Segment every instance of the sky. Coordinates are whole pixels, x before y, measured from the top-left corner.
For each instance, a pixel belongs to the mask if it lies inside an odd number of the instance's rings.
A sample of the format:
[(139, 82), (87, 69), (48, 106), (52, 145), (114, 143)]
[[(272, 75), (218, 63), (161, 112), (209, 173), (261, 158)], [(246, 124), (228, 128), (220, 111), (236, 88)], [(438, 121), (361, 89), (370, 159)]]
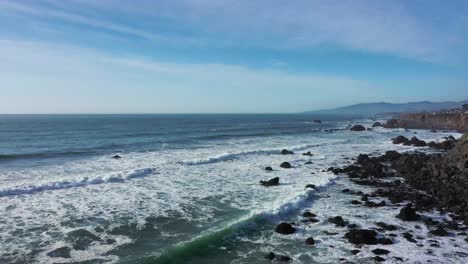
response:
[(290, 113), (329, 108), (364, 102), (402, 102), (428, 100), (441, 101), (468, 99), (468, 0), (418, 0), (198, 0), (66, 0), (26, 0), (20, 1), (0, 0), (0, 114), (23, 113)]

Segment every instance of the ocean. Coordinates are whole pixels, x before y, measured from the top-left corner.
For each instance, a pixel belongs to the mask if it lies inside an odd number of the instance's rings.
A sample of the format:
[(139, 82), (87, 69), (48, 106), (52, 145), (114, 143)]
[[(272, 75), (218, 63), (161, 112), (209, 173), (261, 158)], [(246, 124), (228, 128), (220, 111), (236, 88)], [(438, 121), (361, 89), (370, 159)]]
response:
[[(347, 164), (360, 153), (382, 153), (388, 150), (411, 151), (414, 147), (396, 146), (389, 139), (401, 134), (410, 136), (414, 133), (398, 129), (375, 128), (371, 131), (351, 132), (348, 128), (355, 124), (372, 125), (373, 120), (333, 117), (322, 117), (322, 123), (313, 122), (317, 117), (298, 115), (0, 115), (0, 263), (263, 263), (265, 255), (272, 250), (290, 256), (298, 263), (338, 263), (340, 259), (355, 260), (343, 238), (322, 235), (325, 229), (333, 232), (333, 228), (323, 223), (305, 226), (292, 236), (282, 236), (272, 231), (280, 221), (300, 221), (300, 215), (305, 209), (312, 210), (325, 218), (335, 214), (357, 214), (356, 209), (344, 204), (338, 193), (350, 183), (326, 170), (330, 167), (338, 167)], [(445, 135), (460, 135), (451, 132), (434, 134), (418, 129), (418, 137), (425, 140), (438, 139)], [(268, 180), (275, 177), (280, 177), (280, 186), (266, 187), (259, 185), (259, 180)], [(359, 214), (368, 216), (354, 220), (365, 227), (373, 212), (363, 208)], [(410, 250), (413, 245), (402, 242), (398, 246), (416, 260), (422, 257)], [(314, 247), (306, 246), (303, 240), (313, 235), (319, 243)], [(285, 169), (278, 167), (284, 161), (290, 162), (293, 168)], [(294, 155), (281, 155), (282, 148), (293, 151)], [(448, 252), (442, 251), (434, 259), (442, 258)], [(314, 184), (318, 190), (304, 187), (308, 184)], [(271, 166), (274, 171), (265, 171), (266, 166)], [(302, 154), (309, 151), (314, 155), (308, 156)], [(444, 250), (452, 250), (448, 243)]]

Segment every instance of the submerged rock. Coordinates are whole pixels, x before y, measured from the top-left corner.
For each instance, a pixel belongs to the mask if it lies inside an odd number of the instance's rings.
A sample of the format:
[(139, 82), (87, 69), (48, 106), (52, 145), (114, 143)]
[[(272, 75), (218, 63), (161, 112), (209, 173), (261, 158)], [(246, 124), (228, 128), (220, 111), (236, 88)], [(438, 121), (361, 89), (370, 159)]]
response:
[(47, 253), (47, 256), (55, 258), (70, 258), (70, 254), (71, 250), (69, 247), (61, 247)]
[(288, 235), (292, 234), (296, 232), (296, 230), (291, 224), (284, 222), (282, 223), (281, 223), (275, 228), (275, 232), (286, 235)]
[(67, 241), (71, 242), (72, 245), (75, 250), (85, 250), (94, 242), (102, 240), (97, 236), (85, 229), (78, 229), (73, 231), (72, 231), (67, 234)]
[(279, 177), (276, 177), (267, 181), (260, 181), (260, 184), (267, 187), (276, 186), (280, 185), (279, 184)]
[(440, 225), (437, 229), (433, 230), (432, 229), (429, 233), (434, 235), (437, 236), (447, 236), (450, 234), (441, 226)]

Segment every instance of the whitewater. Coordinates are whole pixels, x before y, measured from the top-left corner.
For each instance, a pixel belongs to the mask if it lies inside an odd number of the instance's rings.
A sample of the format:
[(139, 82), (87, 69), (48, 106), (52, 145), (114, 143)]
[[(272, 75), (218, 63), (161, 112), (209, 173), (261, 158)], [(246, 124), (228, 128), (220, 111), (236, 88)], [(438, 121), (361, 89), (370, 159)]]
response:
[[(374, 120), (329, 118), (318, 124), (310, 121), (314, 119), (306, 115), (252, 115), (172, 116), (145, 115), (139, 116), (78, 116), (0, 117), (0, 263), (258, 263), (264, 261), (264, 255), (271, 251), (280, 252), (293, 257), (295, 263), (336, 263), (343, 259), (353, 261), (356, 257), (349, 253), (343, 240), (322, 236), (320, 232), (330, 228), (319, 224), (302, 229), (291, 237), (284, 237), (272, 232), (279, 221), (301, 221), (298, 217), (304, 210), (312, 210), (324, 216), (335, 214), (353, 213), (339, 195), (340, 189), (350, 185), (346, 180), (326, 170), (330, 167), (338, 167), (347, 164), (360, 153), (382, 153), (388, 150), (413, 151), (413, 147), (392, 145), (389, 139), (401, 134), (411, 136), (415, 131), (422, 140), (438, 140), (443, 136), (460, 136), (455, 132), (433, 133), (422, 130), (407, 132), (403, 130), (378, 128), (363, 132), (350, 132), (349, 127), (355, 124), (371, 125)], [(434, 253), (430, 260), (436, 263), (450, 256), (453, 262), (463, 261), (465, 257), (452, 254), (456, 244), (461, 242), (447, 239), (445, 247)], [(260, 185), (259, 181), (280, 177), (280, 186), (268, 188)], [(364, 227), (374, 212), (363, 209), (357, 213), (366, 217), (355, 219)], [(318, 238), (319, 244), (313, 249), (304, 245), (303, 240), (312, 234)], [(396, 246), (411, 253), (413, 245), (402, 242)], [(415, 262), (428, 256), (407, 253)], [(290, 162), (293, 168), (284, 170), (278, 166), (285, 161)], [(282, 148), (293, 151), (295, 155), (281, 155)], [(394, 212), (387, 212), (383, 219), (391, 218)], [(316, 185), (316, 189), (304, 187), (309, 184)], [(309, 151), (314, 155), (307, 156), (301, 154)], [(270, 165), (274, 171), (264, 171)], [(434, 217), (445, 217), (434, 212)], [(113, 159), (118, 154), (123, 158)]]

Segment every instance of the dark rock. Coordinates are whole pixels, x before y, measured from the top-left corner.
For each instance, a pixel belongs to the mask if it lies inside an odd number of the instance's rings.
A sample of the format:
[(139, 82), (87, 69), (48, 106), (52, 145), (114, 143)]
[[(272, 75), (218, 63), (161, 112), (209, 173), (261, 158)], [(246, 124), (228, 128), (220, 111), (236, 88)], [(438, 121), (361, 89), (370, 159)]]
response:
[(353, 229), (355, 230), (351, 230), (345, 234), (345, 238), (347, 238), (350, 243), (357, 244), (366, 244), (373, 245), (377, 244), (378, 240), (377, 239), (377, 234), (376, 232), (372, 230), (362, 229)]
[(428, 232), (436, 236), (447, 236), (450, 234), (441, 226), (440, 225), (437, 229), (429, 231), (431, 232)]
[(378, 244), (385, 245), (389, 245), (393, 244), (393, 241), (389, 238), (379, 238), (378, 240)]
[(374, 259), (376, 262), (384, 262), (386, 259), (379, 256), (375, 256)]
[(351, 253), (354, 255), (358, 255), (356, 254), (360, 253), (360, 250), (351, 250)]
[(363, 203), (357, 200), (353, 200), (352, 199), (351, 204), (355, 205), (359, 205)]
[(377, 222), (376, 224), (377, 226), (382, 228), (388, 231), (393, 231), (397, 230), (397, 227), (394, 225), (388, 224), (381, 222)]
[(414, 243), (418, 243), (417, 242), (413, 237), (413, 235), (407, 232), (406, 232), (402, 234), (403, 237), (410, 242)]
[(268, 167), (270, 166), (264, 168), (266, 169), (264, 170), (269, 171), (273, 171), (272, 167)]
[(55, 258), (70, 258), (70, 253), (71, 249), (68, 247), (61, 247), (47, 253), (47, 256)]
[(329, 218), (328, 220), (329, 222), (334, 224), (339, 227), (345, 227), (348, 223), (348, 222), (344, 220), (341, 216), (335, 216), (337, 217)]
[(390, 253), (390, 251), (383, 249), (378, 248), (371, 251), (376, 255), (386, 255)]
[(279, 177), (276, 177), (267, 181), (260, 181), (260, 184), (267, 187), (276, 186), (280, 185), (279, 184)]
[(280, 167), (283, 168), (292, 168), (291, 164), (288, 162), (284, 162), (280, 164)]
[(309, 151), (307, 152), (302, 154), (302, 155), (307, 156), (313, 156), (313, 154)]
[(276, 255), (272, 252), (269, 252), (265, 257), (265, 259), (271, 260), (275, 259)]
[(309, 161), (305, 163), (305, 165), (309, 165), (314, 163), (311, 161)]
[(291, 155), (295, 153), (292, 151), (286, 150), (288, 149), (283, 149), (281, 152), (282, 155)]
[(278, 261), (287, 262), (293, 261), (292, 260), (292, 258), (288, 256), (282, 255), (277, 255), (276, 258)]
[(288, 235), (292, 234), (296, 232), (296, 230), (291, 224), (284, 222), (283, 222), (276, 227), (275, 232), (286, 235)]
[(416, 137), (414, 137), (408, 142), (413, 146), (419, 147), (423, 147), (427, 146), (427, 143), (424, 141), (420, 140)]
[(399, 127), (399, 123), (397, 119), (389, 119), (384, 126), (386, 128), (397, 128)]
[(309, 211), (305, 211), (302, 216), (305, 217), (317, 217), (317, 215)]
[(349, 130), (352, 131), (365, 131), (366, 129), (364, 126), (360, 125), (355, 125)]
[(383, 125), (379, 122), (374, 122), (372, 126), (373, 127), (382, 127)]
[(313, 189), (318, 190), (316, 186), (313, 184), (309, 184), (305, 186), (305, 188), (309, 188)]
[(114, 159), (119, 159), (123, 158), (119, 155), (115, 155), (111, 157)]
[(322, 121), (317, 119), (317, 120), (312, 121), (315, 123), (322, 123)]
[(385, 201), (380, 201), (382, 202), (377, 203), (370, 201), (366, 201), (365, 204), (365, 206), (373, 208), (378, 207), (382, 207), (386, 205)]
[(403, 221), (415, 221), (419, 220), (420, 217), (419, 216), (414, 209), (410, 206), (406, 206), (400, 210), (400, 212), (397, 217)]
[(310, 237), (306, 239), (305, 244), (308, 245), (315, 245), (315, 240), (311, 237)]
[(401, 135), (399, 136), (395, 137), (397, 138), (392, 139), (393, 144), (408, 144), (409, 146), (409, 142), (410, 140), (409, 139)]
[(346, 226), (350, 229), (357, 229), (359, 226), (356, 224), (350, 224)]
[(350, 191), (350, 189), (344, 189), (340, 192), (345, 193), (349, 193)]

